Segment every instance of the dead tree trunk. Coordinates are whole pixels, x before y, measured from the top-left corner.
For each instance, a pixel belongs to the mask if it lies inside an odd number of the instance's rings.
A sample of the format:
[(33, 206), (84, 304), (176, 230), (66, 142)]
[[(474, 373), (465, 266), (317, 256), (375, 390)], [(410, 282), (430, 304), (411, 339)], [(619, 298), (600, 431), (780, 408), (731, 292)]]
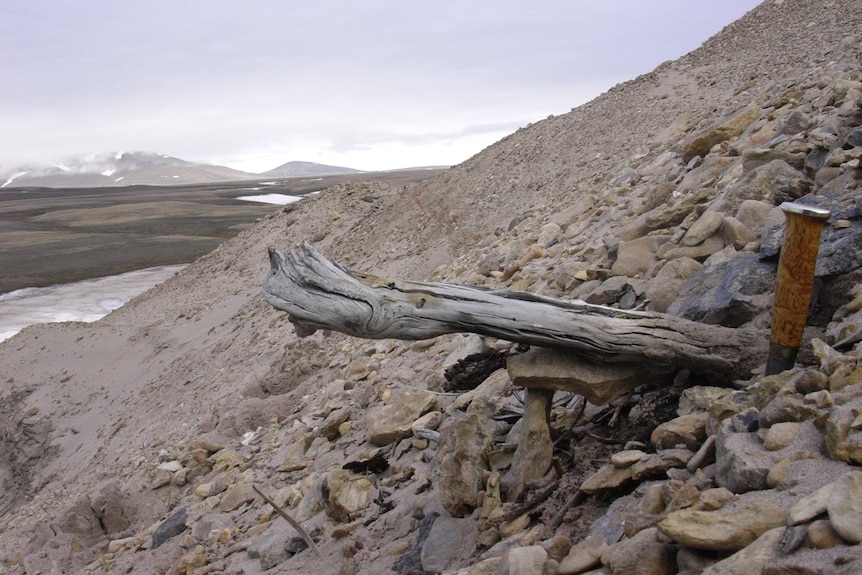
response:
[(566, 301), (510, 290), (491, 290), (480, 287), (443, 283), (425, 283), (378, 277), (352, 272), (324, 258), (308, 242), (286, 254), (269, 247), (271, 270), (264, 282), (264, 298), (273, 306), (287, 312), (299, 336), (308, 336), (318, 329), (334, 330), (361, 338), (419, 340), (456, 332), (470, 332), (526, 344), (570, 350), (595, 362), (649, 362), (667, 367), (686, 368), (712, 380), (749, 379), (752, 370), (762, 364), (768, 345), (768, 334), (755, 331), (703, 324), (660, 313), (621, 310), (577, 301)]

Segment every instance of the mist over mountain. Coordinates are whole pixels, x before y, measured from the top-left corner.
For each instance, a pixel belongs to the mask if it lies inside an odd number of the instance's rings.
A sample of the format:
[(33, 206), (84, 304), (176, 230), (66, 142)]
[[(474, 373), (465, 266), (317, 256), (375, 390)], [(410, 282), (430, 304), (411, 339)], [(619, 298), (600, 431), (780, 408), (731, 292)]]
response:
[(0, 188), (13, 187), (81, 188), (86, 187), (116, 187), (134, 185), (149, 185), (158, 186), (199, 184), (251, 180), (261, 177), (308, 177), (355, 173), (362, 171), (349, 168), (325, 165), (312, 162), (292, 161), (261, 174), (250, 173), (222, 166), (191, 162), (163, 154), (137, 151), (95, 154), (76, 156), (54, 164), (28, 164), (11, 167), (0, 168)]
[(234, 181), (254, 178), (254, 175), (227, 167), (196, 163), (165, 155), (147, 152), (119, 152), (107, 154), (91, 154), (70, 158), (56, 164), (33, 164), (3, 169), (1, 187), (112, 187), (134, 185), (170, 185), (193, 184), (223, 181)]

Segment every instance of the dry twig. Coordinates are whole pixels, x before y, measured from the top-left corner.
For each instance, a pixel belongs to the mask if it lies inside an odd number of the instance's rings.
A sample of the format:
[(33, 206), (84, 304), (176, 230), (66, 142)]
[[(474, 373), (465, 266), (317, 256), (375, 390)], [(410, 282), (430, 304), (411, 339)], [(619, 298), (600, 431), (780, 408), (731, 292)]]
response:
[(502, 521), (505, 522), (511, 521), (536, 507), (547, 499), (555, 491), (559, 484), (559, 480), (555, 479), (546, 486), (537, 492), (531, 499), (520, 505), (511, 509), (503, 516)]
[(314, 541), (301, 525), (295, 520), (283, 509), (261, 491), (256, 485), (252, 485), (253, 490), (259, 495), (300, 534), (302, 538), (317, 555), (322, 558), (323, 556), (321, 552)]

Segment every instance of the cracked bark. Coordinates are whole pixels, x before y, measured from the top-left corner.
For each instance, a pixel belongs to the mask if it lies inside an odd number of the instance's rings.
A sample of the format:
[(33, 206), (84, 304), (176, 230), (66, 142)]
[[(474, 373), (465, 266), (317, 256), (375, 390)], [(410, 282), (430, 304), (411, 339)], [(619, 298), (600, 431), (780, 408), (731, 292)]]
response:
[(575, 300), (567, 301), (511, 290), (493, 290), (469, 285), (418, 282), (380, 277), (354, 272), (326, 259), (306, 241), (286, 253), (269, 247), (271, 269), (264, 282), (264, 296), (267, 302), (287, 313), (299, 336), (307, 336), (319, 329), (334, 330), (361, 338), (417, 340), (458, 332), (470, 332), (525, 344), (569, 350), (595, 362), (644, 362), (690, 370), (713, 381), (750, 378), (752, 370), (762, 365), (768, 348), (768, 333), (746, 329), (703, 324), (664, 314), (644, 311), (625, 311)]

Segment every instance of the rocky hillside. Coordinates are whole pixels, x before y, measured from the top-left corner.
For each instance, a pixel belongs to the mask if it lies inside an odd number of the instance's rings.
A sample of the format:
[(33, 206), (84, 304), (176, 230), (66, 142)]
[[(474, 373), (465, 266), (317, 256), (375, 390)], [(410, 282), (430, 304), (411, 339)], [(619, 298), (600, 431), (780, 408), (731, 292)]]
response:
[[(862, 35), (862, 15), (854, 1), (769, 0), (681, 59), (622, 85), (569, 113), (529, 125), (440, 176), (411, 187), (349, 183), (278, 211), (96, 324), (35, 325), (1, 344), (0, 462), (0, 573), (344, 573), (593, 574), (856, 573), (862, 570), (862, 271)], [(778, 204), (791, 200), (828, 209), (811, 316), (797, 369), (764, 378), (761, 372), (717, 385), (684, 368), (649, 379), (644, 366), (578, 367), (596, 395), (525, 393), (516, 365), (528, 352), (510, 343), (466, 334), (415, 342), (369, 341), (321, 331), (300, 339), (285, 316), (262, 301), (260, 284), (267, 271), (266, 245), (289, 249), (306, 239), (333, 261), (378, 275), (506, 288), (627, 309), (644, 309), (767, 334), (784, 218)], [(478, 352), (487, 360), (471, 386), (453, 382)], [(261, 494), (304, 526), (320, 556)], [(629, 392), (604, 393), (628, 367)], [(556, 377), (551, 360), (538, 363), (543, 377)]]

